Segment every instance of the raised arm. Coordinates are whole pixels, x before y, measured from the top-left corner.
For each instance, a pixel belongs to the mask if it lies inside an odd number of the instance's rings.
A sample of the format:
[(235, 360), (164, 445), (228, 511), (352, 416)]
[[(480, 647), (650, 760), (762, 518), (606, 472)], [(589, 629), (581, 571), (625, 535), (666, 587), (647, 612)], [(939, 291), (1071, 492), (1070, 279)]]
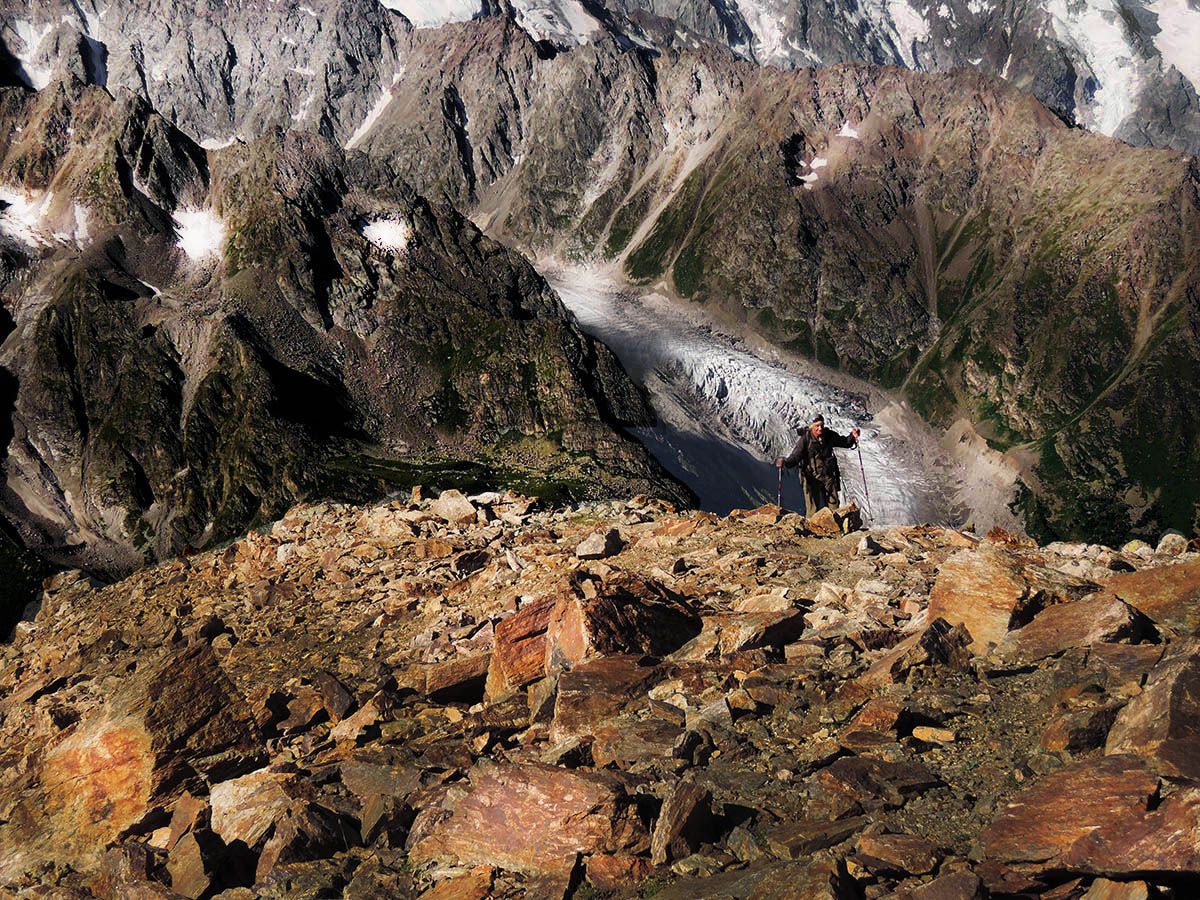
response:
[(828, 434), (830, 443), (834, 446), (848, 449), (856, 446), (859, 433), (859, 429), (853, 429), (849, 436), (844, 436), (831, 429), (826, 428), (826, 433)]

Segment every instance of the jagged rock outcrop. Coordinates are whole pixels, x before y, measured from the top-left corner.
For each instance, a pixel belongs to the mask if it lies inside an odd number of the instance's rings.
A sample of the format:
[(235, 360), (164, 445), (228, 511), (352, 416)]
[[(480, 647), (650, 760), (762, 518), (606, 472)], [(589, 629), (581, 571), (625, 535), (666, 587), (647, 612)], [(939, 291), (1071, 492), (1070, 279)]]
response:
[(675, 489), (642, 449), (615, 429), (651, 419), (642, 397), (607, 350), (582, 334), (545, 283), (524, 260), (490, 240), (454, 211), (421, 198), (389, 166), (297, 133), (206, 152), (138, 99), (67, 80), (33, 94), (15, 88), (1, 91), (0, 183), (17, 186), (4, 224), (5, 324), (0, 359), (6, 376), (4, 510), (28, 544), (52, 558), (112, 574), (235, 534), (306, 496), (374, 496), (421, 481), (471, 483), (532, 480), (579, 496), (620, 485), (669, 494)]
[[(720, 518), (641, 498), (556, 509), (507, 492), (355, 506), (327, 503), (293, 508), (281, 520), (226, 547), (159, 565), (104, 587), (73, 571), (48, 580), (39, 613), (0, 654), (0, 842), (0, 891), (31, 896), (499, 896), (831, 897), (1115, 896), (1176, 895), (1200, 877), (1196, 639), (1148, 613), (1137, 629), (1103, 626), (1133, 576), (1193, 589), (1198, 541), (1141, 554), (1083, 545), (1040, 546), (999, 531), (987, 536), (916, 525), (848, 535), (769, 506)], [(618, 597), (630, 608), (654, 606), (691, 619), (664, 645), (658, 618), (629, 615), (618, 642), (594, 641), (585, 659), (551, 653), (542, 609), (600, 606)], [(504, 684), (485, 679), (477, 661), (512, 656), (515, 635), (530, 635), (529, 672)], [(988, 612), (952, 625), (936, 614), (973, 564), (986, 570), (961, 597)], [(589, 534), (616, 529), (623, 547), (603, 560), (581, 561), (572, 550)], [(794, 617), (797, 624), (761, 640), (721, 640), (767, 615)], [(467, 502), (476, 518), (443, 515)]]

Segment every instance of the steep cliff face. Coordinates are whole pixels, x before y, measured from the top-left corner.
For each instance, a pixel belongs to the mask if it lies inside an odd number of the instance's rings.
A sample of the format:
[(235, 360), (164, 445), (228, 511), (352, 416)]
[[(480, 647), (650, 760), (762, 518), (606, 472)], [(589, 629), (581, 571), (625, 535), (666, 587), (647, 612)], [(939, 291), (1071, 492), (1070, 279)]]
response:
[(893, 65), (929, 73), (971, 69), (1000, 78), (1033, 95), (1068, 120), (1133, 143), (1200, 151), (1200, 74), (1195, 47), (1200, 28), (1200, 13), (1183, 0), (1035, 0), (1003, 4), (990, 0), (871, 0), (867, 2), (756, 0), (576, 0), (453, 0), (435, 5), (412, 0), (319, 0), (265, 4), (244, 0), (192, 3), (101, 0), (5, 0), (0, 6), (0, 69), (10, 82), (39, 87), (68, 70), (95, 83), (137, 92), (194, 138), (214, 145), (259, 135), (273, 127), (296, 127), (347, 142), (376, 108), (394, 76), (406, 66), (404, 47), (411, 34), (481, 18), (510, 21), (539, 46), (542, 56), (578, 46), (615, 40), (623, 46), (657, 50), (720, 46), (750, 62), (788, 69), (853, 62)]
[(6, 512), (22, 526), (26, 540), (58, 559), (112, 572), (236, 533), (305, 495), (371, 495), (418, 481), (549, 481), (540, 488), (582, 495), (619, 488), (673, 492), (645, 452), (613, 429), (648, 420), (642, 399), (606, 349), (582, 335), (534, 269), (449, 209), (428, 203), (387, 165), (343, 152), (317, 137), (292, 134), (214, 152), (198, 147), (139, 99), (68, 81), (34, 94), (4, 91), (4, 138), (0, 169), (7, 205), (0, 213), (4, 233), (6, 336), (0, 355), (6, 374)]

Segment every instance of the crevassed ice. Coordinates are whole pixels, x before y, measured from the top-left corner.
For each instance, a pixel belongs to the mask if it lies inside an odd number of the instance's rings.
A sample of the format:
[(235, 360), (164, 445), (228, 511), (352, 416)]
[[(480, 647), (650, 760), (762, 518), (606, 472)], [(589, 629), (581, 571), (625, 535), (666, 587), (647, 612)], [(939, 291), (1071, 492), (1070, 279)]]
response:
[(397, 217), (389, 217), (374, 220), (363, 226), (361, 232), (366, 239), (376, 246), (392, 254), (397, 254), (402, 252), (406, 249), (411, 231), (409, 224), (404, 219)]
[(902, 54), (914, 68), (916, 63), (913, 45), (928, 40), (930, 33), (929, 23), (922, 14), (915, 9), (905, 0), (888, 0), (888, 11), (894, 24), (897, 34), (903, 45), (900, 49)]
[(482, 14), (483, 8), (482, 0), (379, 0), (380, 4), (386, 8), (399, 13), (409, 20), (415, 28), (432, 28), (454, 22), (468, 21)]
[(173, 215), (178, 239), (175, 245), (181, 248), (191, 260), (200, 260), (217, 255), (221, 252), (225, 238), (225, 227), (221, 220), (210, 210), (177, 210)]

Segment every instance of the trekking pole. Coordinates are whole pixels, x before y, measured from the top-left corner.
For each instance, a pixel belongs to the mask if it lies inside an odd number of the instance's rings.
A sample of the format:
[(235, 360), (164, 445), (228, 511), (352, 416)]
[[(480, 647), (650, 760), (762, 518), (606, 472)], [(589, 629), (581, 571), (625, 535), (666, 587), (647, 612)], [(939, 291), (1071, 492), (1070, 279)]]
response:
[(777, 506), (782, 510), (782, 467), (777, 465), (777, 476), (778, 480), (777, 495)]
[(870, 503), (869, 492), (861, 450), (861, 442), (856, 441), (856, 447), (860, 464), (860, 472), (862, 476), (865, 499), (869, 518), (873, 519), (873, 514)]

